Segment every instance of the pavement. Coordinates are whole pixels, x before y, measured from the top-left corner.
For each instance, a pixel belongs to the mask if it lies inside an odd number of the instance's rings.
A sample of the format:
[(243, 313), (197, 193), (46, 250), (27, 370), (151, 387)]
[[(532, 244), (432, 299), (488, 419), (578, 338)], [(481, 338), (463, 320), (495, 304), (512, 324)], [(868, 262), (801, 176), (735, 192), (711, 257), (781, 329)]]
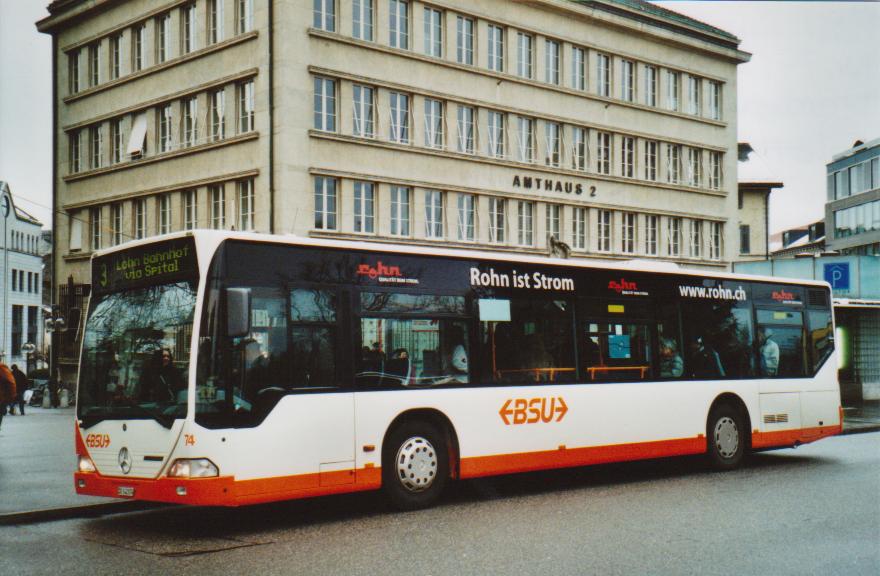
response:
[[(27, 407), (25, 416), (5, 416), (0, 427), (0, 525), (21, 524), (75, 517), (92, 516), (156, 507), (161, 505), (126, 500), (76, 495), (72, 476), (76, 465), (74, 442), (74, 408), (47, 409)], [(860, 408), (844, 408), (844, 434), (880, 431), (880, 401), (864, 402)]]

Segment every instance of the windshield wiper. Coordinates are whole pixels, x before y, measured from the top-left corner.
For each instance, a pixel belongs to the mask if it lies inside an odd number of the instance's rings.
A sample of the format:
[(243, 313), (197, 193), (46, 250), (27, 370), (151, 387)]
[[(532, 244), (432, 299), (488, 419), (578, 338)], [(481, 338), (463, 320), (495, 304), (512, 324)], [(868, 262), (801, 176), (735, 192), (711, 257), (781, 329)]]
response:
[[(129, 414), (122, 414), (111, 409), (103, 410), (91, 409), (97, 412), (85, 414), (80, 417), (81, 428), (85, 429), (93, 426), (107, 419), (124, 419), (132, 416)], [(134, 402), (120, 406), (129, 409), (133, 409), (140, 414), (137, 414), (154, 420), (167, 429), (171, 429), (175, 419), (173, 416), (152, 411)]]

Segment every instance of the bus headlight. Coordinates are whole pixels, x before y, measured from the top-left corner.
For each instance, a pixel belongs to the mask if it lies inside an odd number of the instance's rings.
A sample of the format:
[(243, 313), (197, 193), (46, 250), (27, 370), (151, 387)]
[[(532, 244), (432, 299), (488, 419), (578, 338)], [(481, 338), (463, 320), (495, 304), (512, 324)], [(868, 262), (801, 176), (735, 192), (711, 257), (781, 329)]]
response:
[(92, 460), (88, 456), (78, 455), (78, 472), (83, 473), (91, 473), (96, 472), (96, 468)]
[(203, 458), (199, 459), (177, 459), (172, 465), (168, 473), (168, 477), (175, 478), (198, 478), (215, 477), (219, 476), (219, 471), (216, 465), (208, 459)]

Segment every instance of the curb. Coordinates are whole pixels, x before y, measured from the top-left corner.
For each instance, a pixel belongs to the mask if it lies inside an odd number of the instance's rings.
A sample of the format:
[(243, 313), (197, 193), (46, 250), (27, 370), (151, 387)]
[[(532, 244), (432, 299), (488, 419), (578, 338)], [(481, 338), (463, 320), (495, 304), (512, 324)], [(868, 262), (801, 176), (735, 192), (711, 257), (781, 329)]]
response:
[(855, 427), (852, 427), (848, 429), (844, 429), (841, 433), (841, 435), (846, 435), (866, 433), (876, 432), (880, 431), (880, 424), (870, 424), (872, 425), (867, 425)]
[(109, 514), (115, 514), (148, 510), (167, 506), (166, 504), (138, 501), (121, 501), (86, 505), (0, 514), (0, 526), (28, 524), (78, 518), (98, 517)]

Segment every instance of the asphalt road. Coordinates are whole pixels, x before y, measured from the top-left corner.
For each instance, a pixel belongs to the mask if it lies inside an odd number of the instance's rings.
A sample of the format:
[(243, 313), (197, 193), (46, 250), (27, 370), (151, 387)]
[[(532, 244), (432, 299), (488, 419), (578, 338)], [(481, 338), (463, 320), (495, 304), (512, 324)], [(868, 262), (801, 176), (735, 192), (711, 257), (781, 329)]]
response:
[(337, 574), (428, 575), (451, 574), (600, 574), (799, 575), (880, 575), (880, 432), (833, 438), (800, 448), (754, 455), (744, 468), (730, 473), (712, 473), (696, 458), (593, 467), (465, 482), (455, 485), (435, 509), (401, 514), (389, 510), (379, 494), (354, 495), (236, 509), (165, 508), (146, 512), (0, 528), (0, 573), (9, 574)]

